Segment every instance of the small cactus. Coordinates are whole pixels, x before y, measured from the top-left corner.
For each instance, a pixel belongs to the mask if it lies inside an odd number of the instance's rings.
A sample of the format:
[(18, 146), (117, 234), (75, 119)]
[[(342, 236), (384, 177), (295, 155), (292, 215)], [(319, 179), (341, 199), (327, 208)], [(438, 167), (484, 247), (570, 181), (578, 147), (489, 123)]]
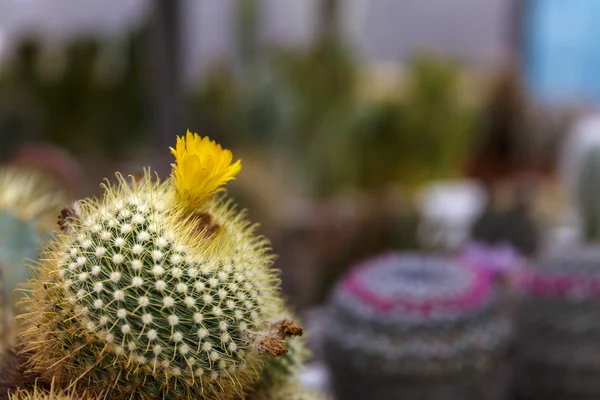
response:
[(331, 368), (334, 390), (340, 399), (369, 399), (373, 400), (399, 398), (489, 399), (483, 394), (488, 391), (487, 382), (491, 381), (502, 387), (504, 376), (501, 366), (511, 339), (512, 325), (503, 315), (489, 274), (447, 259), (424, 255), (392, 253), (366, 262), (352, 271), (336, 288), (329, 306), (331, 325), (326, 331), (325, 344), (326, 359)]
[(598, 379), (600, 368), (598, 338), (600, 334), (600, 250), (595, 246), (576, 247), (568, 251), (562, 250), (560, 254), (548, 254), (528, 270), (521, 283), (523, 298), (518, 310), (519, 346), (519, 360), (517, 374), (517, 387), (520, 393), (528, 398), (559, 399), (588, 399), (600, 397), (600, 383)]
[(4, 290), (11, 295), (18, 283), (26, 281), (29, 277), (28, 269), (24, 264), (25, 259), (36, 259), (36, 250), (49, 236), (52, 231), (56, 230), (56, 218), (59, 212), (67, 202), (66, 195), (63, 190), (41, 173), (17, 167), (1, 167), (0, 172), (0, 263), (3, 267)]
[(255, 227), (219, 192), (222, 185), (235, 177), (241, 167), (240, 161), (232, 163), (232, 153), (209, 141), (189, 132), (172, 151), (176, 159), (171, 178), (163, 182), (153, 177), (150, 171), (128, 180), (117, 173), (117, 184), (106, 184), (103, 198), (81, 200), (62, 212), (61, 232), (37, 267), (37, 276), (30, 281), (31, 293), (26, 303), (32, 311), (24, 317), (32, 326), (22, 337), (27, 351), (31, 352), (30, 368), (41, 373), (46, 380), (55, 379), (62, 384), (85, 382), (84, 389), (93, 391), (111, 388), (111, 393), (139, 398), (194, 398), (229, 399), (241, 394), (255, 383), (271, 360), (288, 352), (288, 338), (301, 335), (301, 329), (282, 317), (286, 314), (279, 293), (279, 282), (267, 240), (255, 234)]
[(37, 258), (37, 252), (44, 242), (56, 228), (56, 217), (61, 209), (67, 202), (67, 196), (63, 189), (42, 173), (16, 166), (5, 166), (0, 168), (0, 288), (2, 295), (0, 333), (2, 345), (13, 343), (18, 329), (11, 323), (12, 316), (19, 313), (16, 304), (21, 297), (20, 293), (15, 291), (19, 284), (26, 282), (30, 277), (30, 270), (26, 263)]
[(583, 231), (583, 236), (586, 241), (596, 241), (600, 240), (600, 192), (596, 189), (600, 183), (600, 147), (596, 146), (588, 150), (585, 155), (579, 174), (576, 187), (576, 198), (578, 205)]

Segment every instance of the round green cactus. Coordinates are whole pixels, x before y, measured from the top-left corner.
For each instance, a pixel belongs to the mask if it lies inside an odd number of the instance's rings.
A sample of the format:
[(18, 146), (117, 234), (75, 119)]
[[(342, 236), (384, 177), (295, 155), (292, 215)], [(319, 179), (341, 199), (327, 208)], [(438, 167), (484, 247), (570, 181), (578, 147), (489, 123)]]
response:
[(2, 267), (2, 280), (4, 285), (3, 289), (5, 293), (11, 294), (16, 287), (21, 282), (25, 282), (29, 277), (29, 271), (25, 264), (26, 260), (35, 259), (36, 255), (36, 250), (41, 242), (41, 235), (38, 233), (35, 221), (27, 221), (19, 218), (7, 210), (0, 210), (0, 264)]
[[(78, 313), (89, 330), (98, 334), (108, 345), (109, 350), (118, 355), (126, 355), (134, 362), (154, 368), (164, 368), (169, 374), (178, 375), (186, 371), (198, 377), (209, 371), (213, 376), (237, 366), (248, 350), (249, 334), (270, 311), (266, 302), (273, 297), (274, 277), (266, 268), (270, 259), (262, 257), (262, 246), (244, 238), (244, 230), (224, 204), (217, 204), (212, 211), (216, 223), (233, 233), (240, 233), (240, 237), (224, 235), (214, 240), (225, 243), (210, 243), (216, 248), (202, 251), (192, 244), (178, 239), (178, 234), (169, 228), (170, 213), (162, 212), (160, 200), (151, 205), (132, 191), (130, 200), (109, 205), (98, 213), (85, 210), (83, 214), (94, 215), (78, 229), (76, 239), (65, 243), (63, 257), (58, 260), (58, 272), (64, 279), (65, 292), (69, 300), (78, 306)], [(179, 233), (179, 237), (193, 236), (190, 230)], [(218, 251), (224, 247), (229, 251)]]
[[(63, 232), (51, 245), (37, 269), (38, 276), (30, 281), (31, 295), (27, 302), (32, 310), (26, 317), (32, 327), (22, 337), (32, 355), (30, 366), (48, 379), (57, 378), (63, 382), (85, 381), (87, 388), (106, 387), (108, 381), (112, 390), (143, 398), (231, 398), (251, 387), (269, 361), (288, 352), (286, 338), (300, 334), (301, 330), (280, 316), (284, 315), (276, 269), (272, 268), (272, 256), (267, 240), (254, 234), (255, 227), (222, 196), (209, 196), (228, 178), (218, 174), (218, 169), (229, 163), (211, 165), (211, 175), (199, 180), (205, 185), (187, 185), (186, 162), (179, 159), (175, 178), (164, 182), (154, 180), (150, 172), (129, 181), (119, 175), (117, 185), (105, 185), (106, 193), (102, 198), (83, 200), (63, 211), (61, 222)], [(196, 165), (193, 170), (195, 180), (206, 170)], [(207, 157), (212, 161), (221, 156), (217, 153)]]
[(0, 266), (2, 266), (2, 277), (4, 292), (10, 296), (19, 283), (24, 282), (29, 278), (29, 270), (25, 264), (27, 259), (35, 259), (37, 249), (49, 236), (55, 229), (56, 216), (60, 210), (67, 202), (66, 196), (63, 190), (42, 174), (20, 167), (1, 167), (0, 172)]
[(56, 217), (61, 209), (67, 202), (66, 192), (57, 184), (42, 173), (22, 167), (10, 166), (0, 167), (0, 289), (2, 293), (2, 322), (0, 326), (2, 340), (2, 345), (13, 342), (17, 330), (10, 322), (13, 315), (19, 313), (18, 307), (14, 307), (22, 295), (14, 290), (30, 278), (30, 270), (26, 263), (37, 258), (37, 251), (50, 236), (56, 228)]

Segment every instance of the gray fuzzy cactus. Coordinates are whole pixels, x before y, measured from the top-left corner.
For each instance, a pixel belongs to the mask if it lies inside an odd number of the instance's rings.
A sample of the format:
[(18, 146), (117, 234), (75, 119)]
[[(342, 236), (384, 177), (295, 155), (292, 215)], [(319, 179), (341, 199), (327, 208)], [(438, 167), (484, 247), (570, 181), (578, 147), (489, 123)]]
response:
[(512, 323), (504, 316), (498, 298), (487, 274), (479, 270), (469, 268), (451, 260), (424, 255), (391, 253), (368, 261), (352, 270), (337, 286), (329, 306), (331, 324), (326, 331), (324, 348), (333, 379), (334, 391), (340, 400), (369, 398), (373, 400), (396, 399), (500, 399), (505, 388), (506, 376), (504, 367), (506, 354), (512, 335)]
[(596, 146), (586, 152), (579, 174), (576, 187), (576, 196), (584, 237), (588, 241), (596, 241), (600, 239), (600, 147)]
[(575, 248), (556, 254), (549, 254), (544, 257), (529, 270), (522, 283), (523, 300), (518, 309), (518, 350), (519, 358), (517, 374), (517, 387), (522, 396), (526, 398), (550, 400), (555, 399), (593, 399), (600, 398), (600, 359), (598, 355), (600, 351), (600, 251), (595, 245)]

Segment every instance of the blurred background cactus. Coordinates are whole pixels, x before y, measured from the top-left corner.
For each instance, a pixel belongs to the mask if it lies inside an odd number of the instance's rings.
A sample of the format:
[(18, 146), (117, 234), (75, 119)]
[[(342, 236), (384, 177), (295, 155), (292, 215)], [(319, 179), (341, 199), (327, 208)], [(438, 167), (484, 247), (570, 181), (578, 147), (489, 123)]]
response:
[(6, 165), (0, 167), (0, 259), (2, 288), (8, 308), (3, 308), (3, 312), (13, 316), (15, 312), (15, 304), (22, 295), (14, 291), (20, 283), (25, 283), (30, 277), (30, 264), (37, 259), (38, 252), (56, 229), (57, 216), (68, 201), (68, 197), (65, 188), (50, 176), (38, 170)]
[(414, 58), (408, 66), (406, 100), (402, 108), (401, 125), (403, 131), (402, 142), (397, 145), (396, 149), (403, 149), (405, 153), (399, 155), (398, 171), (401, 175), (401, 181), (410, 184), (418, 184), (426, 181), (459, 177), (464, 172), (466, 155), (473, 149), (478, 114), (465, 105), (465, 99), (460, 96), (460, 68), (455, 62), (424, 56)]
[(502, 399), (506, 394), (502, 389), (509, 378), (507, 353), (512, 341), (512, 323), (505, 313), (486, 271), (465, 266), (450, 259), (413, 253), (405, 254), (391, 253), (364, 262), (350, 272), (337, 286), (328, 309), (330, 326), (326, 329), (324, 347), (331, 370), (334, 391), (339, 400), (371, 398), (376, 399), (407, 398), (436, 399)]
[(600, 386), (597, 379), (600, 369), (597, 356), (598, 346), (597, 338), (600, 333), (600, 300), (599, 296), (600, 280), (599, 266), (600, 252), (596, 246), (578, 246), (570, 249), (562, 249), (546, 255), (529, 270), (522, 283), (524, 298), (518, 309), (519, 347), (519, 361), (516, 376), (518, 392), (525, 399), (591, 399), (600, 396)]
[[(81, 37), (65, 44), (51, 46), (34, 36), (24, 38), (18, 45), (13, 57), (0, 75), (0, 87), (13, 91), (20, 97), (31, 100), (21, 102), (17, 111), (22, 116), (26, 131), (21, 132), (21, 139), (38, 140), (42, 137), (67, 149), (89, 153), (101, 149), (103, 154), (118, 158), (124, 156), (130, 147), (140, 147), (144, 102), (143, 87), (141, 81), (141, 48), (144, 38), (144, 29), (138, 29), (120, 40), (102, 42), (96, 37)], [(33, 125), (36, 121), (42, 121), (42, 125)]]
[(600, 147), (594, 146), (586, 151), (576, 185), (576, 191), (575, 195), (578, 206), (579, 216), (582, 226), (582, 238), (587, 242), (597, 243), (600, 238), (600, 195), (595, 191), (600, 183)]

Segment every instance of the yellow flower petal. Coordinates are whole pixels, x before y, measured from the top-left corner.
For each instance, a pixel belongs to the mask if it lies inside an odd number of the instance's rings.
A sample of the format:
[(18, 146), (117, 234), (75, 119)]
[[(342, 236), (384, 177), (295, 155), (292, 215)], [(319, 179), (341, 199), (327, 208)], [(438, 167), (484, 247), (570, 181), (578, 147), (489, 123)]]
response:
[(173, 165), (172, 177), (180, 200), (190, 209), (197, 209), (207, 200), (223, 185), (234, 178), (241, 171), (241, 161), (239, 160), (232, 164), (233, 156), (230, 150), (225, 149), (207, 137), (202, 137), (188, 130), (185, 137), (177, 137), (175, 148), (169, 148), (177, 161)]

